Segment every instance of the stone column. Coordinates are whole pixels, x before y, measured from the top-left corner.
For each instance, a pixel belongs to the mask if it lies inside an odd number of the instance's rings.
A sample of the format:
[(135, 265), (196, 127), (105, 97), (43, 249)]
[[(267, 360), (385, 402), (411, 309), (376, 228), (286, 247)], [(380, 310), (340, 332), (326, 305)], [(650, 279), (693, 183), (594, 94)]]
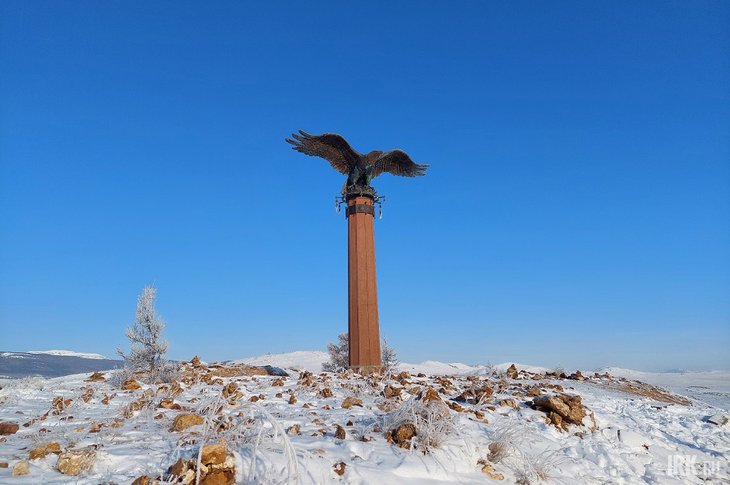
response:
[(346, 196), (348, 228), (348, 271), (349, 305), (348, 311), (349, 319), (349, 363), (351, 368), (364, 373), (379, 371), (382, 365), (381, 358), (375, 264), (374, 229), (374, 198), (367, 194), (355, 194)]

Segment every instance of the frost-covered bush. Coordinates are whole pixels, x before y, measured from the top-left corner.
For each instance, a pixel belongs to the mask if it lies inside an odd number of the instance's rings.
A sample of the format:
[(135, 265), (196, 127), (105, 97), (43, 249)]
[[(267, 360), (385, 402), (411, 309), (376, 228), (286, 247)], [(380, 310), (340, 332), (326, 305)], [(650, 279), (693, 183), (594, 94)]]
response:
[(412, 439), (410, 448), (426, 452), (433, 448), (439, 448), (447, 442), (460, 436), (457, 424), (447, 405), (442, 400), (424, 400), (412, 398), (405, 401), (394, 411), (385, 416), (384, 429), (389, 430), (396, 430), (403, 425), (412, 424), (415, 428), (415, 435)]
[(124, 360), (126, 370), (119, 375), (125, 375), (137, 373), (143, 373), (151, 382), (158, 381), (168, 382), (174, 378), (177, 372), (177, 366), (163, 358), (169, 344), (161, 337), (165, 326), (164, 321), (157, 315), (154, 306), (154, 300), (156, 296), (156, 289), (147, 285), (138, 297), (136, 309), (136, 320), (133, 326), (128, 327), (125, 334), (130, 341), (130, 351), (126, 355), (118, 347), (117, 352)]
[(349, 368), (349, 338), (348, 333), (341, 333), (338, 337), (338, 343), (328, 343), (327, 347), (330, 355), (329, 360), (321, 365), (324, 372), (339, 372), (348, 368)]
[(397, 356), (396, 350), (388, 344), (387, 340), (384, 338), (382, 341), (381, 351), (381, 355), (382, 365), (386, 373), (393, 372), (400, 362)]
[(562, 455), (557, 451), (546, 450), (536, 455), (522, 455), (523, 461), (517, 466), (513, 467), (517, 485), (531, 485), (542, 482), (550, 482), (554, 480), (553, 471), (568, 459), (567, 457)]
[[(349, 333), (343, 333), (338, 336), (338, 343), (328, 343), (329, 360), (323, 364), (322, 369), (326, 372), (340, 372), (349, 368)], [(381, 345), (381, 359), (383, 368), (386, 372), (393, 371), (399, 362), (395, 349), (388, 344), (384, 338)]]
[(487, 459), (491, 462), (496, 464), (501, 462), (508, 458), (519, 454), (519, 446), (524, 438), (525, 432), (524, 428), (511, 423), (497, 427), (491, 434), (490, 444), (488, 446), (489, 453)]

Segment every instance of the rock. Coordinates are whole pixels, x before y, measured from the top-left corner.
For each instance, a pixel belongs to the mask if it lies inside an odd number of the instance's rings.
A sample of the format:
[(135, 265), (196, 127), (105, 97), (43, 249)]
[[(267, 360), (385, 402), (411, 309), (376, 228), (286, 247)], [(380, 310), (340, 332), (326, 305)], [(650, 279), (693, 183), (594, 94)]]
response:
[(583, 381), (587, 379), (582, 375), (582, 374), (580, 370), (577, 370), (577, 371), (571, 374), (568, 378), (568, 379), (575, 380)]
[(346, 470), (346, 464), (343, 462), (337, 462), (333, 467), (334, 472), (339, 476), (343, 476)]
[[(200, 481), (200, 485), (233, 485), (235, 482), (235, 468), (234, 459), (228, 450), (227, 445), (224, 440), (218, 443), (206, 445), (200, 450), (201, 456)], [(174, 478), (174, 483), (179, 483), (190, 484), (195, 482), (198, 464), (196, 459), (185, 460), (181, 458), (169, 467), (167, 473)]]
[(1, 422), (0, 425), (0, 435), (11, 435), (16, 433), (19, 429), (19, 425), (15, 423), (11, 422)]
[(286, 429), (287, 434), (292, 435), (300, 435), (301, 433), (301, 427), (299, 424), (295, 424)]
[(122, 384), (121, 389), (124, 390), (136, 390), (141, 388), (141, 385), (133, 378), (129, 378)]
[(321, 398), (329, 398), (333, 396), (333, 393), (331, 389), (327, 387), (325, 387), (319, 391), (318, 396)]
[(489, 463), (482, 459), (483, 460), (479, 460), (478, 464), (482, 466), (481, 471), (491, 479), (500, 481), (504, 479), (504, 475), (496, 471), (493, 465)]
[(5, 469), (9, 467), (7, 466), (9, 466), (7, 462), (0, 462), (0, 469)]
[(528, 397), (536, 397), (540, 395), (541, 394), (541, 390), (540, 386), (536, 386), (531, 387), (528, 391), (527, 394)]
[(463, 407), (456, 402), (452, 401), (453, 402), (449, 402), (448, 405), (451, 409), (457, 412), (464, 412), (465, 410)]
[(131, 485), (150, 485), (150, 479), (148, 476), (144, 475), (139, 477), (132, 482)]
[(363, 405), (362, 400), (357, 398), (351, 397), (347, 397), (342, 403), (342, 408), (347, 409), (349, 409), (353, 407), (353, 406), (357, 406), (362, 407)]
[(168, 474), (177, 477), (181, 477), (184, 475), (188, 468), (186, 461), (181, 458), (179, 458), (175, 463), (168, 468)]
[(228, 452), (226, 441), (220, 441), (220, 443), (203, 446), (201, 454), (201, 463), (204, 465), (218, 465), (224, 463)]
[(273, 376), (288, 377), (289, 375), (287, 372), (280, 368), (269, 365), (266, 365), (262, 367), (266, 372), (269, 375)]
[(512, 379), (517, 379), (518, 375), (518, 371), (515, 365), (511, 364), (509, 368), (506, 371), (507, 376), (511, 378)]
[(228, 470), (215, 470), (205, 475), (204, 479), (199, 483), (202, 485), (234, 485), (235, 481), (235, 475), (232, 471)]
[(29, 459), (31, 460), (43, 458), (49, 454), (61, 454), (61, 448), (59, 442), (52, 442), (45, 445), (37, 447), (33, 449), (29, 452)]
[(57, 462), (56, 467), (62, 474), (76, 476), (87, 470), (91, 469), (96, 460), (96, 451), (90, 448), (84, 448), (86, 449), (74, 450), (70, 450), (60, 454)]
[(403, 389), (398, 387), (394, 387), (387, 385), (383, 391), (383, 396), (389, 399), (391, 398), (400, 396), (402, 390)]
[(72, 403), (71, 399), (65, 399), (61, 396), (55, 396), (52, 401), (52, 407), (54, 411), (53, 414), (58, 415), (67, 407)]
[(28, 461), (18, 461), (13, 467), (12, 472), (12, 476), (19, 476), (26, 475), (30, 473)]
[(346, 432), (344, 428), (340, 425), (336, 425), (335, 437), (342, 440), (346, 439)]
[(297, 400), (294, 394), (291, 394), (289, 399), (288, 402), (291, 405), (295, 404), (297, 401)]
[(509, 407), (513, 409), (518, 409), (518, 406), (519, 407), (514, 399), (505, 399), (498, 402), (499, 406), (508, 407)]
[(171, 398), (162, 398), (158, 406), (159, 408), (177, 410), (181, 410), (182, 406), (180, 404), (173, 402), (175, 401)]
[(418, 398), (419, 399), (425, 402), (434, 401), (442, 401), (442, 400), (437, 391), (432, 388), (427, 388), (419, 393)]
[(232, 382), (225, 386), (224, 386), (222, 391), (223, 397), (227, 399), (233, 395), (237, 392), (239, 388), (236, 383)]
[(261, 367), (244, 365), (233, 365), (224, 367), (222, 366), (216, 366), (210, 365), (211, 372), (211, 376), (216, 377), (229, 377), (252, 376), (261, 376), (270, 375), (265, 368)]
[(722, 426), (723, 426), (729, 422), (729, 418), (728, 417), (718, 413), (714, 415), (707, 418), (707, 422), (708, 422), (715, 425)]
[(410, 449), (411, 440), (417, 433), (414, 425), (410, 423), (405, 423), (390, 431), (386, 435), (386, 439), (390, 442), (392, 442), (402, 448)]
[(190, 361), (190, 364), (195, 367), (197, 367), (201, 366), (201, 360), (199, 356), (195, 355)]
[(86, 382), (99, 382), (106, 381), (106, 379), (103, 372), (95, 372), (90, 375), (91, 376), (84, 381)]
[(284, 385), (284, 381), (282, 378), (278, 378), (272, 381), (272, 386), (276, 387), (280, 387)]
[(204, 418), (201, 416), (193, 414), (178, 414), (175, 418), (171, 427), (171, 431), (182, 431), (189, 428), (193, 426), (200, 425), (204, 423)]
[[(552, 396), (544, 395), (536, 397), (533, 401), (533, 405), (537, 408), (546, 411), (552, 422), (563, 429), (568, 427), (562, 423), (578, 425), (582, 425), (582, 422), (587, 413), (581, 402), (581, 396), (572, 396), (563, 394)], [(553, 415), (558, 415), (561, 419), (561, 423), (557, 424)], [(551, 415), (550, 412), (555, 414)]]

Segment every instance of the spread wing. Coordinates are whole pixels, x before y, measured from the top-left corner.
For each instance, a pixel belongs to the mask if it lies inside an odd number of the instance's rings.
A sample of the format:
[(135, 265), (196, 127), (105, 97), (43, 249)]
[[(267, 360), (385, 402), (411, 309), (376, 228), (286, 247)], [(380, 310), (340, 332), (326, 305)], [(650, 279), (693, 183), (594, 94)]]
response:
[(385, 172), (400, 176), (409, 177), (422, 176), (430, 165), (420, 165), (412, 161), (408, 154), (401, 150), (396, 149), (384, 153), (374, 162), (373, 176), (377, 176)]
[(342, 136), (332, 133), (327, 133), (320, 135), (312, 135), (299, 130), (299, 134), (292, 134), (293, 139), (284, 139), (293, 146), (293, 149), (310, 156), (317, 156), (325, 159), (330, 162), (333, 168), (343, 174), (348, 174), (352, 168), (359, 160), (360, 154), (353, 150), (348, 143)]

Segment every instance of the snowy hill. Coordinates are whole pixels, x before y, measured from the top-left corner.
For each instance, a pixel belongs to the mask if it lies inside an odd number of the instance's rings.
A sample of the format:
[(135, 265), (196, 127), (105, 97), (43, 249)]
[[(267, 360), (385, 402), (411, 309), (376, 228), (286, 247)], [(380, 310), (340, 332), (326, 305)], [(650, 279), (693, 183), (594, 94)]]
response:
[[(49, 484), (147, 483), (141, 477), (172, 484), (175, 471), (193, 478), (198, 458), (205, 460), (207, 445), (225, 442), (217, 448), (230, 455), (223, 463), (206, 465), (203, 473), (216, 473), (214, 466), (226, 466), (227, 480), (214, 483), (387, 484), (507, 483), (620, 484), (690, 484), (727, 483), (730, 478), (730, 425), (723, 422), (728, 412), (702, 401), (690, 399), (632, 380), (636, 371), (612, 369), (614, 375), (582, 373), (566, 379), (533, 367), (519, 365), (473, 366), (430, 361), (419, 364), (403, 364), (399, 375), (363, 377), (352, 373), (320, 373), (325, 352), (294, 352), (248, 358), (223, 364), (185, 363), (180, 378), (171, 384), (127, 383), (122, 390), (110, 383), (113, 372), (8, 381), (0, 384), (0, 432), (5, 433), (0, 451), (0, 483)], [(70, 460), (79, 455), (86, 457), (78, 476), (63, 475)], [(289, 377), (268, 376), (264, 370), (242, 365), (268, 365), (288, 369)], [(704, 386), (722, 384), (727, 374), (701, 375)], [(12, 477), (13, 470), (27, 474)], [(48, 358), (77, 358), (44, 355)]]
[(77, 352), (66, 350), (47, 350), (45, 351), (29, 351), (26, 353), (35, 354), (42, 354), (60, 356), (66, 356), (83, 358), (88, 359), (97, 359), (108, 360), (107, 357), (100, 354), (92, 353), (85, 353)]
[(98, 354), (89, 354), (67, 351), (52, 350), (48, 351), (16, 352), (0, 351), (0, 377), (13, 378), (18, 378), (38, 376), (43, 377), (55, 377), (86, 372), (101, 371), (121, 367), (122, 361), (108, 359)]
[[(602, 374), (606, 372), (614, 376), (640, 381), (666, 388), (678, 394), (686, 396), (726, 410), (730, 410), (730, 370), (720, 370), (696, 372), (683, 371), (671, 372), (647, 372), (614, 367), (586, 372), (590, 374), (597, 372)], [(251, 365), (269, 365), (296, 370), (302, 369), (317, 373), (322, 371), (322, 364), (329, 359), (328, 353), (320, 351), (298, 351), (281, 354), (269, 354), (237, 360), (234, 362)], [(431, 375), (486, 375), (493, 372), (505, 372), (513, 363), (503, 363), (490, 366), (482, 365), (469, 365), (461, 363), (447, 363), (436, 361), (425, 361), (417, 364), (400, 362), (397, 371), (407, 371), (413, 374), (423, 373)], [(550, 369), (543, 367), (516, 363), (517, 367), (530, 372), (544, 373)]]

